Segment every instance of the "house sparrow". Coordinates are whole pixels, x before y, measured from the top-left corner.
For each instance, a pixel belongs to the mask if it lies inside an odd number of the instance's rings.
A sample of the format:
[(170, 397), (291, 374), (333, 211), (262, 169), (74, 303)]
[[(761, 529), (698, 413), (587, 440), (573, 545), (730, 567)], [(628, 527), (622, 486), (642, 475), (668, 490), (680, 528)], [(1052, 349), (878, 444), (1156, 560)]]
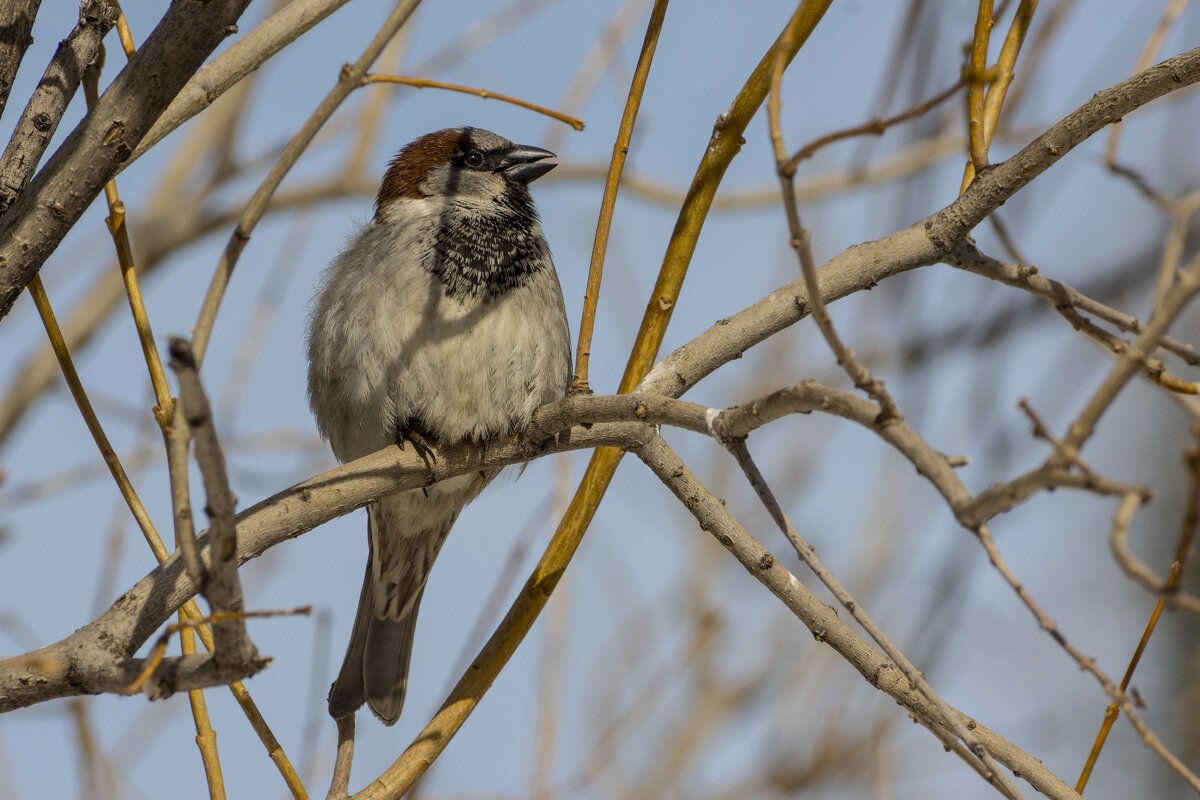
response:
[[(426, 458), (430, 447), (483, 439), (526, 427), (536, 407), (565, 396), (571, 371), (570, 339), (560, 284), (527, 185), (555, 167), (550, 151), (514, 144), (490, 131), (467, 127), (430, 133), (405, 146), (391, 161), (379, 188), (373, 220), (362, 227), (327, 269), (315, 298), (308, 330), (308, 396), (320, 431), (342, 463), (394, 444), (411, 443)], [(401, 715), (420, 600), (434, 560), (459, 513), (495, 476), (498, 470), (484, 470), (384, 497), (368, 506), (369, 556), (357, 614), (344, 661), (327, 700), (333, 718), (353, 714), (364, 702), (388, 726)]]

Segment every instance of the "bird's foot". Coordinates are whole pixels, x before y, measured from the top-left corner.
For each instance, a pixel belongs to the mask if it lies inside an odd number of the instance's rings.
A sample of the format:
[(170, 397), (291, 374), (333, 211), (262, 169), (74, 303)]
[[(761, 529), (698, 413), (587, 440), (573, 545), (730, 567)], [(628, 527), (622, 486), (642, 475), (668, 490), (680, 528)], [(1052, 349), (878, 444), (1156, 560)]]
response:
[(404, 450), (406, 444), (411, 444), (414, 450), (422, 460), (428, 473), (430, 485), (436, 481), (436, 475), (434, 469), (437, 459), (436, 450), (437, 442), (412, 428), (402, 428), (398, 431), (396, 442), (400, 449)]

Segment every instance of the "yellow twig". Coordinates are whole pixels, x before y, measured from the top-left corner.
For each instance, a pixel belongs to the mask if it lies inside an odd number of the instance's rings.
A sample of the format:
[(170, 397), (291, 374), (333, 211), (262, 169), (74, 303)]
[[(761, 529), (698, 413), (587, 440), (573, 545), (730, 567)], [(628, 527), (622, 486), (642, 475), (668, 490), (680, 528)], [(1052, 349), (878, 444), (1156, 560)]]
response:
[[(188, 695), (196, 730), (195, 741), (200, 752), (208, 786), (210, 800), (225, 800), (226, 797), (222, 771), (217, 750), (216, 735), (209, 718), (202, 690), (188, 691)], [(180, 630), (181, 650), (184, 655), (190, 655), (195, 653), (194, 631), (189, 627), (185, 627)], [(181, 609), (179, 616), (181, 626), (184, 622), (184, 613)]]
[(990, 146), (1008, 90), (1013, 80), (1015, 64), (1031, 24), (1032, 15), (1036, 10), (1039, 0), (1021, 0), (1008, 31), (996, 64), (992, 71), (994, 79), (987, 87), (984, 112), (984, 136), (985, 150)]
[(312, 611), (311, 605), (287, 609), (256, 611), (236, 611), (220, 610), (203, 617), (192, 617), (181, 610), (179, 622), (171, 624), (159, 637), (146, 660), (142, 671), (133, 682), (123, 689), (125, 694), (136, 694), (142, 691), (149, 679), (162, 662), (172, 635), (227, 621), (297, 615), (310, 616)]
[(1021, 0), (1009, 28), (994, 68), (984, 71), (982, 67), (986, 61), (988, 40), (992, 23), (990, 0), (980, 0), (980, 16), (986, 2), (988, 21), (981, 52), (980, 47), (980, 19), (976, 24), (976, 38), (972, 51), (970, 98), (971, 159), (965, 168), (960, 193), (968, 186), (978, 172), (988, 161), (988, 152), (1008, 90), (1013, 80), (1015, 64), (1029, 29), (1038, 0)]
[(578, 131), (582, 131), (585, 126), (582, 120), (521, 99), (483, 89), (439, 81), (427, 78), (417, 78), (393, 75), (368, 74), (364, 76), (360, 85), (364, 86), (375, 83), (382, 83), (404, 85), (421, 89), (426, 88), (434, 88), (474, 95), (486, 99), (494, 99), (533, 111), (569, 125)]
[[(124, 53), (127, 59), (132, 57), (136, 49), (127, 19), (122, 11), (118, 17), (116, 27), (121, 45)], [(120, 9), (117, 0), (109, 0), (110, 4)]]
[[(1135, 670), (1164, 609), (1167, 596), (1178, 591), (1182, 583), (1183, 571), (1192, 547), (1192, 543), (1200, 520), (1200, 448), (1193, 446), (1184, 453), (1191, 479), (1189, 494), (1180, 538), (1175, 556), (1160, 596), (1131, 658), (1119, 687), (1122, 694), (1126, 692)], [(1076, 792), (1083, 793), (1112, 727), (1120, 713), (1119, 706), (1115, 701), (1106, 707), (1103, 720), (1076, 785)]]
[[(172, 417), (173, 403), (163, 367), (154, 340), (154, 336), (140, 289), (126, 223), (126, 209), (120, 198), (115, 179), (106, 182), (104, 189), (109, 212), (106, 222), (114, 243), (130, 307), (156, 399), (154, 414), (161, 428), (166, 429)], [(89, 110), (95, 105), (98, 97), (99, 65), (94, 65), (83, 72), (83, 86), (86, 103)], [(134, 52), (132, 37), (125, 17), (122, 12), (118, 17), (118, 32), (127, 57)]]
[[(47, 332), (50, 343), (75, 402), (123, 497), (158, 563), (164, 563), (170, 555), (138, 496), (98, 419), (78, 375), (40, 278), (36, 277), (29, 283), (29, 291)], [(229, 687), (296, 800), (307, 800), (308, 795), (288, 758), (241, 681), (229, 685)], [(188, 618), (200, 619), (202, 615), (194, 600), (189, 600), (180, 611)], [(211, 651), (213, 644), (210, 629), (201, 626), (199, 635), (206, 648)]]
[(604, 188), (591, 257), (577, 345), (575, 374), (570, 389), (572, 393), (590, 392), (588, 378), (592, 337), (605, 259), (617, 195), (635, 124), (667, 8), (668, 0), (656, 0), (650, 19), (614, 145)]
[[(355, 795), (355, 800), (394, 800), (402, 796), (440, 754), (466, 720), (536, 620), (577, 549), (622, 458), (621, 450), (601, 447), (595, 451), (580, 484), (544, 554), (502, 622), (436, 714), (399, 758), (375, 781)], [(679, 294), (703, 224), (725, 171), (740, 148), (741, 136), (765, 99), (777, 49), (788, 43), (786, 59), (794, 58), (833, 0), (804, 0), (791, 17), (784, 32), (760, 61), (721, 120), (701, 161), (679, 213), (660, 271), (620, 386), (620, 391), (629, 393), (651, 368)]]
[(986, 69), (991, 30), (993, 25), (993, 0), (980, 0), (975, 24), (969, 71), (968, 108), (970, 147), (970, 176), (965, 175), (962, 188), (966, 187), (975, 173), (982, 169), (987, 163), (987, 145), (984, 126), (985, 100), (985, 87), (984, 76)]
[(108, 438), (83, 387), (41, 280), (36, 276), (29, 284), (29, 291), (46, 330), (50, 343), (73, 398), (121, 494), (159, 563), (164, 562), (169, 555)]

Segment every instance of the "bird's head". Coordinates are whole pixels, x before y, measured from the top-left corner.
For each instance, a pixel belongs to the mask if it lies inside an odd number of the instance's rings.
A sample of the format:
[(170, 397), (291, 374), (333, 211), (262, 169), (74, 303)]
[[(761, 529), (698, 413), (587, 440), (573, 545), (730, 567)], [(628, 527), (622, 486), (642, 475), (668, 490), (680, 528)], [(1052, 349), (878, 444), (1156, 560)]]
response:
[(399, 202), (429, 198), (451, 198), (462, 204), (485, 206), (499, 203), (510, 206), (512, 200), (528, 200), (527, 184), (555, 168), (554, 153), (540, 148), (516, 144), (494, 133), (480, 128), (463, 127), (437, 131), (418, 138), (401, 149), (391, 161), (384, 175), (376, 202), (376, 221), (381, 220), (389, 207)]

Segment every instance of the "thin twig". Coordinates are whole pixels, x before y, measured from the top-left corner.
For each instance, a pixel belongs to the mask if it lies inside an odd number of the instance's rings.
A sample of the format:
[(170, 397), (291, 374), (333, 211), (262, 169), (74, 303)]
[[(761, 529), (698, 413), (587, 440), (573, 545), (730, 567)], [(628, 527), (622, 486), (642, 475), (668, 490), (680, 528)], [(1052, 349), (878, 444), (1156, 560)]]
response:
[(248, 636), (240, 613), (244, 608), (243, 595), (237, 571), (237, 540), (235, 502), (227, 477), (223, 452), (216, 434), (209, 401), (201, 383), (193, 352), (187, 340), (175, 336), (170, 342), (171, 364), (179, 382), (182, 412), (195, 443), (196, 458), (204, 484), (207, 500), (206, 508), (209, 518), (210, 557), (203, 592), (214, 614), (223, 613), (225, 621), (214, 626), (215, 658), (233, 663), (251, 661), (256, 657), (256, 650)]
[(782, 76), (787, 64), (782, 55), (787, 51), (781, 47), (773, 61), (767, 107), (769, 128), (790, 236), (791, 244), (798, 257), (808, 295), (811, 299), (811, 315), (840, 365), (858, 388), (867, 393), (879, 403), (886, 418), (898, 418), (900, 414), (893, 399), (882, 381), (873, 377), (870, 372), (843, 342), (837, 333), (823, 301), (818, 283), (817, 268), (811, 249), (811, 236), (801, 221), (794, 191), (794, 170), (789, 170), (789, 163), (780, 120), (780, 91)]
[[(1170, 29), (1182, 14), (1190, 0), (1167, 0), (1162, 14), (1143, 47), (1130, 74), (1135, 74), (1145, 69), (1151, 63), (1161, 47)], [(1105, 145), (1104, 158), (1106, 164), (1111, 168), (1117, 163), (1117, 152), (1124, 127), (1118, 119), (1111, 129)]]
[[(1158, 599), (1128, 665), (1119, 687), (1121, 692), (1127, 692), (1133, 675), (1153, 633), (1168, 600), (1177, 598), (1200, 517), (1200, 449), (1193, 445), (1185, 453), (1185, 462), (1190, 478), (1188, 495), (1179, 542), (1161, 594)], [(1106, 707), (1102, 723), (1077, 782), (1076, 791), (1082, 794), (1114, 723), (1120, 712), (1120, 705), (1115, 700)], [(1114, 541), (1118, 527), (1126, 529), (1134, 511), (1146, 498), (1136, 495), (1129, 495), (1123, 501), (1114, 520)]]
[(335, 765), (328, 794), (326, 800), (347, 800), (349, 793), (348, 788), (353, 758), (355, 730), (355, 718), (353, 713), (336, 719), (338, 738)]
[(66, 346), (51, 305), (39, 276), (35, 275), (29, 284), (29, 291), (42, 321), (62, 372), (81, 415), (105, 463), (130, 511), (159, 562), (165, 561), (169, 555), (101, 424), (83, 386), (69, 351)]
[(176, 545), (180, 552), (189, 577), (197, 587), (204, 587), (207, 582), (207, 572), (200, 555), (195, 536), (194, 521), (191, 508), (189, 480), (189, 460), (191, 429), (187, 422), (186, 415), (176, 408), (171, 425), (166, 434), (168, 473), (170, 482)]
[(993, 70), (994, 80), (988, 84), (985, 99), (983, 132), (986, 150), (992, 142), (1005, 99), (1014, 77), (1015, 64), (1032, 22), (1032, 17), (1038, 5), (1038, 0), (1021, 0), (1015, 13)]
[(1179, 275), (1174, 285), (1152, 315), (1141, 334), (1119, 358), (1098, 390), (1093, 394), (1084, 408), (1072, 423), (1063, 439), (1065, 446), (1072, 450), (1079, 450), (1093, 433), (1099, 420), (1131, 378), (1138, 372), (1144, 359), (1159, 345), (1169, 326), (1200, 290), (1200, 252)]
[[(226, 796), (221, 765), (217, 749), (215, 732), (212, 727), (202, 689), (187, 692), (196, 731), (195, 742), (200, 752), (205, 774), (210, 800), (225, 800)], [(185, 657), (194, 655), (196, 651), (193, 628), (184, 626), (180, 631), (181, 651)], [(180, 610), (180, 625), (184, 624), (186, 613)], [(148, 678), (153, 671), (152, 669), (144, 675)], [(160, 653), (158, 661), (162, 661)]]
[(667, 9), (668, 0), (656, 0), (647, 28), (637, 66), (632, 80), (613, 149), (598, 216), (583, 304), (583, 308), (577, 345), (575, 372), (570, 388), (571, 393), (589, 393), (589, 365), (596, 312), (616, 200), (638, 113)]
[(582, 131), (586, 124), (581, 120), (534, 103), (488, 90), (421, 77), (410, 77), (393, 75), (366, 74), (361, 81), (362, 86), (379, 83), (404, 85), (420, 89), (433, 88), (469, 94), (485, 99), (493, 99), (533, 111), (569, 125), (577, 131)]
[[(969, 765), (978, 770), (973, 761), (978, 758), (983, 768), (981, 775), (1004, 796), (1015, 799), (1021, 797), (1021, 793), (1007, 778), (974, 734), (959, 720), (926, 680), (923, 675), (892, 642), (842, 584), (825, 566), (809, 543), (801, 536), (783, 510), (751, 455), (744, 438), (721, 442), (735, 458), (761, 501), (781, 531), (792, 545), (799, 557), (898, 667), (907, 679), (925, 698), (935, 710), (943, 724), (965, 745), (968, 752), (961, 753)], [(942, 741), (950, 746), (953, 740), (948, 736)], [(935, 734), (941, 734), (940, 730), (934, 729)]]
[[(1142, 334), (1146, 326), (1136, 317), (1106, 305), (1062, 282), (1045, 276), (1035, 265), (1007, 264), (983, 254), (973, 243), (963, 240), (945, 261), (952, 266), (1019, 288), (1043, 298), (1052, 303), (1059, 309), (1077, 309), (1114, 325), (1123, 332)], [(1164, 335), (1158, 345), (1178, 356), (1191, 366), (1200, 366), (1200, 354), (1191, 344)]]
[(794, 153), (786, 162), (784, 168), (789, 174), (793, 173), (801, 162), (813, 156), (821, 149), (829, 145), (842, 140), (865, 135), (880, 136), (889, 128), (924, 115), (952, 97), (968, 82), (962, 78), (946, 89), (914, 107), (887, 118), (875, 117), (863, 124), (828, 133), (806, 144)]
[(970, 142), (970, 159), (960, 192), (964, 190), (975, 175), (980, 173), (987, 164), (987, 143), (984, 121), (987, 58), (993, 21), (993, 0), (979, 0), (978, 9), (975, 23), (969, 71), (968, 104), (968, 115)]
[[(174, 403), (167, 385), (165, 374), (141, 291), (133, 256), (126, 220), (126, 208), (120, 197), (115, 178), (105, 183), (104, 190), (109, 213), (106, 223), (114, 244), (130, 308), (155, 396), (156, 403), (153, 413), (164, 433), (171, 424)], [(86, 70), (83, 76), (84, 94), (89, 111), (95, 106), (99, 95), (98, 84), (100, 65), (96, 64)], [(125, 30), (121, 40), (132, 48), (132, 40), (124, 14), (118, 15), (118, 30)], [(131, 49), (126, 51), (127, 57), (133, 53)]]
[(1173, 592), (1167, 593), (1167, 579), (1158, 577), (1150, 567), (1135, 556), (1130, 549), (1127, 540), (1129, 527), (1136, 510), (1150, 498), (1146, 493), (1130, 492), (1124, 496), (1114, 515), (1110, 536), (1110, 547), (1114, 557), (1126, 575), (1150, 591), (1165, 598), (1169, 607), (1200, 615), (1200, 597), (1185, 593), (1177, 587)]
[[(982, 71), (987, 54), (991, 27), (994, 23), (991, 12), (991, 0), (980, 0), (980, 10), (976, 25), (971, 65), (972, 79), (969, 113), (971, 144), (971, 158), (965, 168), (960, 193), (988, 163), (988, 151), (996, 129), (1004, 101), (1013, 79), (1015, 63), (1031, 23), (1032, 16), (1037, 6), (1037, 0), (1021, 0), (1010, 26), (995, 66), (984, 75)], [(980, 26), (985, 14), (986, 5), (987, 29), (981, 34)], [(986, 81), (986, 99), (984, 94)]]
[(290, 140), (247, 204), (237, 225), (229, 238), (211, 280), (193, 330), (193, 347), (198, 365), (202, 363), (220, 305), (239, 258), (278, 187), (319, 131), (342, 103), (360, 85), (368, 70), (392, 38), (406, 22), (421, 0), (400, 0), (354, 64), (343, 69), (337, 82)]
[(1141, 719), (1128, 695), (1122, 690), (1097, 666), (1093, 657), (1086, 655), (1068, 641), (1056, 624), (1045, 612), (1015, 575), (999, 552), (986, 525), (981, 525), (975, 531), (993, 566), (1037, 621), (1040, 629), (1048, 633), (1051, 637), (1075, 662), (1081, 669), (1093, 675), (1110, 698), (1119, 705), (1147, 747), (1151, 748), (1167, 765), (1185, 779), (1194, 790), (1200, 791), (1200, 777), (1195, 774), (1161, 743), (1157, 736)]

